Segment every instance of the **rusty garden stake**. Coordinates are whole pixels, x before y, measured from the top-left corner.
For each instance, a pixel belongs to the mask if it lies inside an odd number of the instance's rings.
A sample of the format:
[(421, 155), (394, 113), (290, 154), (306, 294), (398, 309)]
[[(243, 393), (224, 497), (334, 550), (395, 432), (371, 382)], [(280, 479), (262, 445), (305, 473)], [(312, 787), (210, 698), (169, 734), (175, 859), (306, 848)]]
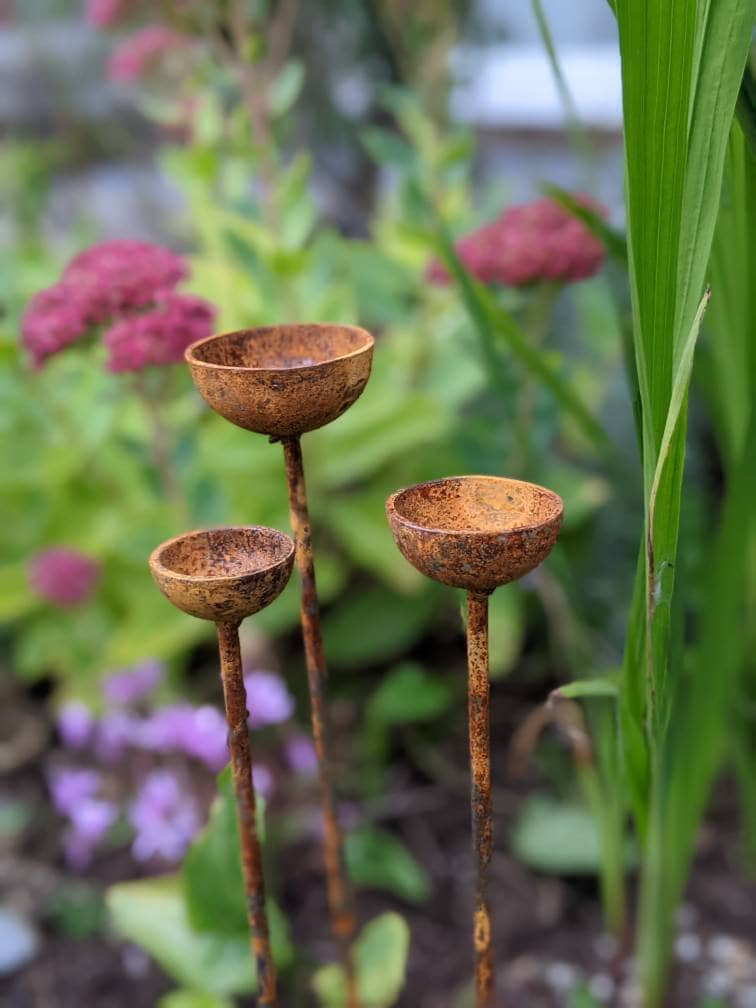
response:
[(336, 815), (330, 761), (330, 738), (324, 689), (327, 673), (322, 644), (300, 436), (327, 424), (345, 412), (362, 393), (370, 373), (374, 338), (360, 327), (325, 324), (294, 324), (229, 332), (190, 345), (185, 356), (199, 393), (215, 411), (236, 425), (283, 443), (291, 525), (295, 541), (295, 561), (301, 584), (300, 618), (307, 669), (313, 738), (318, 759), (321, 805), (324, 822), (324, 855), (329, 913), (347, 983), (347, 1008), (360, 1008), (352, 951), (356, 923), (351, 888), (346, 876), (341, 830)]
[(492, 852), (492, 807), (490, 782), (489, 678), (488, 673), (488, 597), (496, 587), (520, 578), (540, 564), (552, 550), (561, 526), (563, 505), (557, 494), (535, 484), (509, 479), (480, 476), (463, 476), (427, 482), (394, 493), (386, 503), (387, 519), (399, 550), (414, 567), (433, 580), (467, 590), (468, 711), (473, 843), (477, 864), (477, 877), (473, 924), (475, 967), (476, 1008), (492, 1008), (495, 979), (490, 908), (487, 891), (488, 868)]
[(153, 551), (149, 560), (150, 570), (160, 590), (173, 605), (190, 615), (215, 622), (218, 636), (221, 675), (228, 728), (228, 740), (236, 800), (237, 820), (252, 953), (258, 977), (258, 1005), (277, 1008), (276, 977), (269, 939), (261, 855), (257, 831), (251, 754), (247, 721), (246, 693), (243, 678), (238, 632), (240, 621), (272, 603), (288, 582), (293, 565), (294, 545), (287, 535), (269, 528), (250, 526), (190, 532), (167, 541)]

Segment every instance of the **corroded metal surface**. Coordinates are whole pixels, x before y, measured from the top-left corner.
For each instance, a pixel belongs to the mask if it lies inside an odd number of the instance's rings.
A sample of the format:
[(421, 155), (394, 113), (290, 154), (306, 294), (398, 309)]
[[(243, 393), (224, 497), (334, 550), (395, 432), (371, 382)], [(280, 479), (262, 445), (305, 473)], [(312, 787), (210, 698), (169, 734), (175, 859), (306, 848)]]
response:
[(489, 673), (488, 664), (488, 595), (469, 592), (467, 598), (468, 713), (471, 778), (471, 806), (473, 830), (473, 844), (477, 862), (477, 876), (473, 924), (473, 938), (475, 961), (476, 1008), (491, 1008), (493, 994), (493, 959), (491, 941), (491, 917), (487, 891), (488, 869), (492, 852), (492, 807), (490, 777)]
[(305, 653), (311, 712), (312, 732), (318, 761), (321, 804), (324, 823), (324, 854), (328, 902), (332, 929), (339, 945), (340, 956), (347, 978), (347, 1008), (358, 1008), (359, 1003), (351, 948), (356, 926), (351, 889), (345, 871), (342, 834), (336, 815), (330, 760), (327, 709), (324, 698), (324, 685), (327, 674), (320, 629), (319, 608), (316, 589), (310, 526), (300, 442), (298, 437), (282, 438), (285, 460), (291, 525), (295, 543), (295, 561), (301, 584), (300, 619)]
[(428, 482), (396, 492), (386, 502), (387, 517), (395, 540), (404, 557), (423, 574), (442, 583), (467, 590), (468, 711), (473, 843), (478, 867), (473, 922), (476, 1008), (492, 1008), (495, 978), (491, 938), (492, 924), (487, 892), (488, 869), (492, 853), (492, 806), (490, 781), (489, 677), (488, 672), (488, 595), (498, 586), (518, 579), (541, 563), (551, 551), (561, 527), (563, 508), (561, 499), (550, 490), (528, 482), (484, 476), (464, 476)]
[(270, 942), (265, 902), (265, 892), (261, 853), (257, 831), (255, 794), (252, 779), (252, 763), (247, 722), (248, 715), (237, 624), (219, 623), (217, 627), (222, 682), (229, 734), (228, 739), (236, 801), (237, 822), (249, 925), (251, 949), (257, 972), (259, 1006), (277, 1006), (276, 977)]
[(173, 605), (190, 615), (218, 622), (237, 622), (267, 606), (279, 595), (289, 579), (294, 559), (294, 545), (289, 537), (276, 530), (258, 526), (242, 526), (190, 532), (167, 541), (156, 548), (149, 558), (150, 570), (160, 590)]
[(247, 721), (248, 716), (238, 635), (238, 622), (268, 605), (280, 594), (291, 573), (294, 556), (294, 545), (289, 537), (275, 530), (258, 526), (243, 526), (191, 532), (171, 539), (157, 547), (149, 558), (150, 570), (160, 590), (176, 607), (189, 614), (216, 622), (224, 698), (228, 728), (228, 739), (236, 801), (237, 820), (252, 953), (256, 966), (259, 989), (258, 1005), (278, 1007), (275, 970), (271, 951), (266, 913), (261, 853), (257, 833), (251, 754)]
[(213, 336), (195, 343), (186, 350), (185, 357), (198, 391), (214, 410), (237, 426), (270, 436), (281, 437), (299, 434), (324, 426), (345, 412), (360, 395), (369, 377), (373, 350), (373, 337), (360, 327), (328, 324), (293, 324), (242, 330)]
[(394, 493), (386, 503), (387, 516), (396, 543), (405, 558), (423, 574), (442, 583), (472, 591), (490, 592), (498, 586), (520, 578), (541, 563), (552, 549), (561, 527), (563, 506), (560, 498), (551, 491), (531, 483), (510, 479), (481, 476), (463, 476), (423, 483)]

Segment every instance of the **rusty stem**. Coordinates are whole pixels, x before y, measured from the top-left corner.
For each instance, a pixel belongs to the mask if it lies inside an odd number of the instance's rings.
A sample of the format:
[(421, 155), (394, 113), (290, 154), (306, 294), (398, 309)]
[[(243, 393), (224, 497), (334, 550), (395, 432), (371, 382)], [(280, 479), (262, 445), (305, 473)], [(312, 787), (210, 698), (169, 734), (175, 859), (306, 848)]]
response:
[(488, 595), (469, 591), (467, 595), (468, 714), (471, 773), (471, 802), (474, 850), (477, 858), (477, 878), (473, 925), (473, 939), (475, 959), (475, 972), (476, 1008), (491, 1008), (493, 994), (493, 958), (491, 944), (491, 922), (487, 888), (488, 870), (492, 852), (492, 809), (490, 779), (490, 731), (489, 708), (488, 633)]
[(282, 437), (288, 490), (291, 526), (295, 543), (295, 563), (301, 583), (300, 617), (306, 662), (311, 711), (312, 733), (318, 761), (321, 805), (324, 823), (324, 853), (328, 901), (332, 931), (338, 943), (340, 956), (347, 982), (347, 1008), (360, 1008), (352, 950), (356, 924), (351, 888), (346, 876), (343, 854), (343, 841), (335, 810), (334, 795), (330, 762), (330, 744), (327, 711), (324, 701), (324, 685), (327, 673), (321, 637), (310, 528), (300, 441), (298, 436)]
[(216, 623), (219, 647), (221, 672), (228, 729), (228, 739), (236, 801), (237, 820), (250, 935), (251, 950), (256, 967), (259, 993), (257, 1005), (278, 1008), (279, 1003), (276, 990), (276, 974), (272, 956), (266, 911), (261, 852), (257, 831), (255, 796), (252, 780), (252, 760), (247, 722), (246, 691), (244, 685), (237, 623), (232, 623)]

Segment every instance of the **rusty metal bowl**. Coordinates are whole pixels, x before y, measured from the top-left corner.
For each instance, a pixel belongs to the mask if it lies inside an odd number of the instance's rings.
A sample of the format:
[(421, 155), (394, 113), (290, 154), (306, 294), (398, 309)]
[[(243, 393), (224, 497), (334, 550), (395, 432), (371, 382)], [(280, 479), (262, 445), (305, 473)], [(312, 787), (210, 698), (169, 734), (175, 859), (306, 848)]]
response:
[(539, 485), (513, 479), (483, 476), (460, 476), (423, 483), (395, 492), (386, 503), (387, 516), (396, 544), (406, 559), (423, 574), (441, 583), (475, 592), (489, 592), (499, 586), (522, 577), (541, 563), (554, 546), (562, 523), (563, 505), (558, 495)]
[(355, 326), (328, 324), (291, 324), (242, 330), (209, 337), (188, 346), (185, 356), (197, 389), (213, 410), (241, 428), (276, 437), (293, 436), (324, 426), (345, 412), (362, 393), (370, 373), (374, 340), (366, 330)]
[(288, 536), (276, 530), (258, 526), (241, 526), (189, 532), (164, 542), (150, 554), (149, 564), (152, 575), (160, 591), (174, 606), (191, 615), (219, 623), (236, 623), (269, 605), (283, 590), (291, 573), (294, 556), (294, 544)]

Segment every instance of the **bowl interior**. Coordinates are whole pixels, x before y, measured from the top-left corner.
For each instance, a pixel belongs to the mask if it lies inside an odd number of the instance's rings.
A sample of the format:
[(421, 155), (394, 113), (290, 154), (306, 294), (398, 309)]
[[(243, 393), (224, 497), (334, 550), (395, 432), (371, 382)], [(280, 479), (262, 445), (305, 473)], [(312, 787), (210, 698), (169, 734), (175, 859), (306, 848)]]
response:
[(239, 368), (268, 370), (305, 367), (321, 364), (354, 354), (370, 347), (374, 341), (367, 331), (358, 327), (327, 324), (295, 324), (242, 330), (211, 337), (190, 349), (189, 355), (192, 360), (213, 365)]
[(417, 485), (398, 493), (394, 500), (394, 509), (399, 518), (423, 528), (444, 531), (495, 533), (514, 529), (535, 528), (556, 518), (562, 512), (562, 502), (556, 494), (534, 484), (506, 478), (470, 476), (445, 479)]
[(220, 579), (246, 576), (259, 572), (287, 559), (292, 551), (292, 543), (284, 534), (272, 529), (256, 527), (237, 527), (205, 531), (192, 532), (166, 543), (158, 552), (155, 559), (170, 574), (206, 581), (215, 578)]

